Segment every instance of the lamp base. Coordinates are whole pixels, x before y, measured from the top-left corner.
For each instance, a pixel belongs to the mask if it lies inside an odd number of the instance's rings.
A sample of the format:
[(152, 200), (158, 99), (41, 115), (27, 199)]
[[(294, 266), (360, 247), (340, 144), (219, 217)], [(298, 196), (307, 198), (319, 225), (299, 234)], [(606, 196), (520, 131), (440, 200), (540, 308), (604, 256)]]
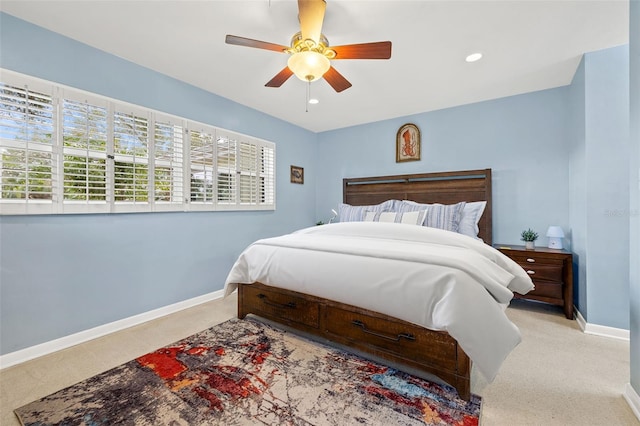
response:
[(555, 249), (562, 249), (563, 247), (562, 242), (562, 238), (556, 237), (549, 237), (548, 248)]

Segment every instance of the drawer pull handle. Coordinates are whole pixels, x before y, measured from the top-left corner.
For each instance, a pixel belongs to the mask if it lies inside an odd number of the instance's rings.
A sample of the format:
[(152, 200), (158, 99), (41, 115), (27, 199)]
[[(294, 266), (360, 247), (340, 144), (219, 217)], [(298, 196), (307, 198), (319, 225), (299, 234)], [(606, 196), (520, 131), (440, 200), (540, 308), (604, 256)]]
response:
[(412, 341), (416, 338), (411, 334), (405, 333), (398, 334), (397, 336), (391, 336), (380, 333), (374, 331), (368, 330), (365, 324), (361, 321), (357, 320), (353, 320), (352, 323), (354, 325), (361, 328), (363, 332), (382, 338), (393, 341), (398, 342), (402, 338)]
[(526, 274), (533, 275), (535, 274), (535, 271), (531, 270), (527, 270), (526, 272), (528, 273)]
[(530, 263), (535, 263), (535, 259), (531, 258), (527, 258), (526, 261)]
[(296, 303), (294, 302), (289, 302), (285, 304), (277, 303), (269, 301), (266, 295), (261, 293), (256, 296), (260, 299), (262, 299), (264, 304), (280, 308), (286, 308), (295, 309), (296, 307)]

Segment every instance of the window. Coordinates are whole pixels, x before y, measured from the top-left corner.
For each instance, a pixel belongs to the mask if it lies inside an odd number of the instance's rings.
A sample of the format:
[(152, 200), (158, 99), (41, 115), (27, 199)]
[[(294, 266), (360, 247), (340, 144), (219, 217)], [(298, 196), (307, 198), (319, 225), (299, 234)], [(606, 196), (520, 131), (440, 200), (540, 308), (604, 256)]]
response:
[(0, 214), (84, 213), (212, 210), (275, 209), (275, 144), (248, 136), (65, 87), (3, 70), (0, 86)]
[(54, 180), (56, 176), (55, 146), (54, 131), (56, 118), (51, 92), (27, 87), (18, 87), (2, 85), (0, 95), (0, 136), (2, 141), (0, 145), (0, 191), (1, 201), (16, 205), (30, 202), (34, 204), (51, 203), (54, 196)]
[(62, 103), (62, 137), (63, 173), (62, 182), (63, 202), (70, 205), (90, 203), (107, 205), (107, 109), (106, 105), (101, 106), (88, 104), (87, 102), (64, 99)]
[(169, 209), (173, 206), (181, 207), (184, 200), (184, 187), (183, 158), (184, 135), (185, 130), (180, 123), (169, 118), (163, 119), (157, 117), (154, 125), (153, 162), (154, 166), (153, 173), (154, 180), (153, 191), (153, 197), (157, 209)]

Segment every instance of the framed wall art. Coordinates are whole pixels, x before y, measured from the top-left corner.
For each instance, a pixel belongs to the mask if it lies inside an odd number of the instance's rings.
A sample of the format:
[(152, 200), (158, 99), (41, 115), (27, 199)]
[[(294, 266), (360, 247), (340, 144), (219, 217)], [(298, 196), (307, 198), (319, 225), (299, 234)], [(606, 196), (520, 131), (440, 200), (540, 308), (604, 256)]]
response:
[(290, 175), (291, 183), (304, 184), (304, 171), (303, 167), (300, 167), (291, 165), (291, 170)]
[(420, 131), (416, 125), (411, 123), (407, 123), (400, 127), (396, 136), (396, 162), (417, 161), (421, 160), (421, 140)]

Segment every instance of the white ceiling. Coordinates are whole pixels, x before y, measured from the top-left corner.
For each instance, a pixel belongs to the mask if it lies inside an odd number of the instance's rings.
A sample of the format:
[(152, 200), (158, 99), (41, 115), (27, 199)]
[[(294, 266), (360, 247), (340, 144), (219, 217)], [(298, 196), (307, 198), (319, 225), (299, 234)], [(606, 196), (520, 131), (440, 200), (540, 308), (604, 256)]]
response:
[[(162, 0), (131, 0), (15, 1), (1, 0), (0, 10), (25, 20), (312, 131), (318, 132), (555, 87), (569, 84), (583, 53), (628, 43), (628, 0), (556, 0), (468, 1), (328, 0), (323, 30), (331, 45), (339, 45), (389, 40), (393, 43), (391, 60), (333, 60), (333, 66), (354, 85), (338, 94), (323, 80), (312, 83), (310, 93), (321, 101), (305, 112), (306, 84), (293, 76), (280, 88), (268, 88), (263, 85), (285, 66), (289, 55), (270, 51), (224, 44), (225, 34), (231, 34), (286, 45), (298, 30), (297, 2), (289, 0), (180, 1)], [(475, 63), (465, 63), (466, 54), (483, 52), (483, 59)]]

